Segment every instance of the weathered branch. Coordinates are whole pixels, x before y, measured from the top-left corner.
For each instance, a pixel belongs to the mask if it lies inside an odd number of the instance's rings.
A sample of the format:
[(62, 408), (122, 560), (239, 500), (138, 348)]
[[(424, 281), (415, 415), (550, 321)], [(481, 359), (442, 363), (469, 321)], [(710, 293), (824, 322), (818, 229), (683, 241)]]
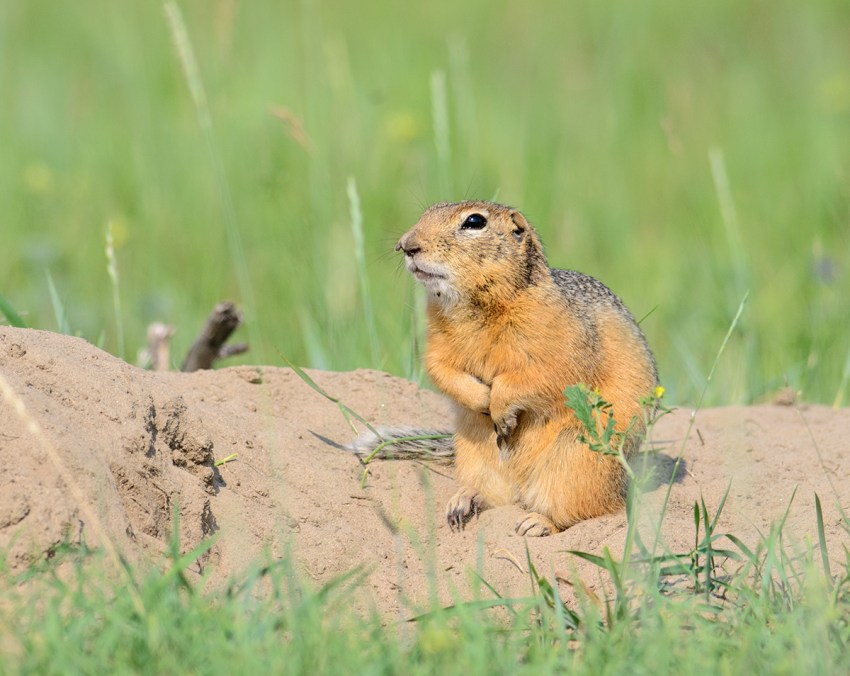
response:
[(227, 345), (223, 345), (219, 351), (217, 359), (223, 359), (242, 354), (248, 351), (249, 347), (248, 343), (236, 343), (238, 344)]
[(248, 345), (241, 345), (225, 346), (224, 344), (233, 332), (242, 323), (242, 316), (233, 302), (226, 301), (218, 304), (208, 318), (200, 333), (190, 349), (188, 354), (181, 368), (182, 371), (187, 372), (210, 368), (217, 359), (242, 353), (248, 350)]

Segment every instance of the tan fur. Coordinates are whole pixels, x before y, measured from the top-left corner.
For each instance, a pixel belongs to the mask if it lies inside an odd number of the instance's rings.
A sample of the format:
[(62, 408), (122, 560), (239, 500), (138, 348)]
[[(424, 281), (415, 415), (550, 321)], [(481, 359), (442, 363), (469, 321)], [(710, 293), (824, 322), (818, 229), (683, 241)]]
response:
[[(616, 458), (595, 453), (578, 441), (580, 425), (566, 405), (563, 392), (568, 385), (583, 383), (598, 390), (612, 405), (619, 430), (625, 431), (634, 417), (642, 421), (640, 399), (652, 393), (657, 381), (654, 360), (640, 331), (620, 300), (598, 282), (577, 273), (549, 270), (538, 236), (520, 212), (501, 205), (478, 201), (435, 205), (398, 241), (409, 270), (429, 290), (426, 368), (435, 385), (457, 403), (457, 421), (454, 438), (459, 491), (446, 508), (450, 524), (460, 527), (469, 514), (481, 507), (518, 503), (530, 512), (517, 526), (519, 534), (546, 535), (569, 527), (579, 521), (622, 508), (627, 478)], [(639, 421), (627, 448), (635, 447), (643, 430)], [(466, 220), (478, 213), (487, 225), (477, 228), (482, 219)]]

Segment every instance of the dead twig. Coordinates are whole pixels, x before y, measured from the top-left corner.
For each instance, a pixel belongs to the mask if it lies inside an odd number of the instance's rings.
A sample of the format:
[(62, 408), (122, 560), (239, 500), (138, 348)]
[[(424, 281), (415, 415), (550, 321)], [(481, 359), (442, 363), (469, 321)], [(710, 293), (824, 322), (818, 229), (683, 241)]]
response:
[(215, 360), (247, 352), (248, 344), (241, 344), (226, 346), (224, 344), (230, 336), (242, 322), (242, 314), (230, 300), (218, 304), (208, 318), (197, 338), (191, 347), (181, 368), (182, 372), (190, 372), (202, 369), (211, 369)]

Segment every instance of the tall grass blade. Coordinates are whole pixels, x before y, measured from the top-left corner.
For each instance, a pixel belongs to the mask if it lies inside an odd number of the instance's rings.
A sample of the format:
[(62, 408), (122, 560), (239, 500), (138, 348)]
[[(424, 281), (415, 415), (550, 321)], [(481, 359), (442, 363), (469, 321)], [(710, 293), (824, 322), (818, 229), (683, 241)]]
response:
[(412, 305), (410, 339), (410, 356), (409, 379), (422, 385), (424, 377), (424, 372), (422, 355), (424, 351), (426, 342), (426, 307), (425, 292), (420, 284), (410, 285)]
[(525, 549), (531, 592), (532, 596), (536, 595), (539, 591), (536, 585), (536, 572), (530, 556), (530, 551), (527, 540), (525, 542)]
[(316, 599), (323, 603), (328, 601), (329, 597), (339, 589), (349, 583), (349, 590), (357, 589), (368, 577), (372, 571), (369, 567), (362, 564), (354, 567), (350, 570), (342, 573), (334, 577), (322, 586), (315, 594)]
[(106, 229), (106, 247), (105, 251), (107, 260), (107, 271), (111, 282), (113, 306), (115, 316), (117, 337), (118, 355), (125, 360), (125, 349), (123, 319), (121, 309), (119, 287), (119, 277), (114, 245), (113, 228), (112, 221), (108, 221)]
[(351, 417), (361, 422), (371, 432), (381, 439), (380, 435), (374, 427), (362, 416), (344, 404), (340, 399), (329, 394), (314, 381), (303, 369), (284, 357), (286, 363), (305, 383), (322, 396), (337, 405), (353, 432), (357, 434), (358, 432), (351, 419)]
[(697, 412), (701, 409), (705, 396), (721, 358), (731, 337), (735, 330), (742, 315), (749, 296), (749, 291), (747, 291), (740, 302), (736, 313), (732, 320), (719, 348), (698, 399), (697, 404), (692, 412), (688, 426), (686, 430), (671, 474), (671, 478), (667, 485), (665, 495), (656, 526), (652, 553), (655, 554), (659, 542), (662, 522), (667, 508), (675, 479), (677, 475), (687, 442), (695, 425)]
[(504, 598), (493, 585), (486, 580), (481, 574), (472, 569), (471, 574), (475, 576), (496, 598), (500, 599)]
[(311, 314), (303, 310), (299, 315), (301, 330), (309, 364), (314, 368), (324, 370), (328, 370), (332, 368), (332, 364), (328, 351), (323, 342), (323, 339)]
[(742, 552), (747, 560), (752, 564), (757, 564), (757, 556), (742, 540), (733, 534), (726, 533), (725, 537), (735, 544)]
[(354, 251), (357, 267), (364, 312), (371, 354), (373, 368), (380, 368), (381, 364), (377, 330), (373, 307), (366, 262), (361, 204), (354, 177), (349, 177), (347, 185), (347, 193), (349, 201), (351, 224), (354, 242)]
[(449, 617), (463, 611), (488, 609), (502, 607), (509, 609), (515, 606), (533, 604), (537, 599), (536, 595), (527, 597), (486, 599), (479, 600), (475, 600), (457, 604), (453, 604), (417, 615), (409, 618), (406, 622), (415, 623), (420, 622), (437, 617)]
[[(192, 44), (180, 9), (176, 2), (170, 0), (163, 5), (166, 17), (195, 109), (197, 118), (205, 140), (217, 187), (218, 194), (224, 214), (224, 220), (228, 244), (246, 317), (257, 316), (253, 288), (224, 163), (217, 147), (209, 105)], [(254, 328), (256, 322), (247, 321), (247, 328), (251, 336), (251, 343), (259, 344), (261, 341)]]
[(70, 335), (71, 331), (70, 325), (65, 308), (54, 282), (50, 271), (46, 270), (49, 292), (57, 326), (57, 330), (61, 333)]
[[(750, 287), (750, 266), (729, 181), (724, 155), (720, 148), (712, 148), (709, 153), (709, 159), (727, 241), (729, 256), (733, 266), (734, 286), (734, 299), (740, 298)], [(748, 330), (744, 332), (742, 344), (744, 352), (744, 366), (753, 366), (757, 361), (757, 346), (758, 336), (756, 332)], [(759, 378), (750, 371), (748, 382), (744, 383), (744, 392), (752, 393)]]
[(659, 305), (655, 305), (638, 320), (637, 323), (639, 326), (659, 308)]
[(819, 545), (823, 568), (827, 583), (831, 588), (832, 584), (832, 576), (826, 541), (823, 516), (821, 504), (818, 494), (815, 492), (815, 502), (818, 536)]
[(9, 301), (4, 296), (0, 295), (0, 312), (4, 315), (11, 326), (18, 328), (29, 328), (21, 317), (14, 309)]
[(820, 446), (818, 443), (813, 430), (808, 420), (799, 407), (795, 407), (795, 412), (806, 428), (813, 447), (815, 450), (823, 474), (830, 486), (832, 493), (835, 498), (835, 503), (843, 519), (847, 522), (848, 516), (841, 504), (840, 494), (836, 487), (832, 477), (833, 473), (827, 466), (822, 455)]
[(787, 558), (784, 552), (782, 534), (794, 500), (796, 496), (797, 488), (796, 486), (780, 519), (773, 525), (766, 549), (762, 586), (763, 591), (774, 585), (773, 572), (775, 571), (782, 586), (780, 593), (787, 594), (788, 590), (788, 581)]
[(733, 263), (736, 296), (740, 297), (748, 287), (748, 269), (738, 216), (732, 195), (723, 151), (716, 147), (709, 150), (709, 159), (711, 170), (725, 231), (730, 258)]
[(172, 530), (167, 547), (167, 552), (170, 559), (170, 564), (167, 571), (157, 579), (157, 583), (164, 589), (170, 586), (172, 580), (176, 581), (182, 590), (193, 595), (197, 593), (197, 589), (190, 581), (186, 574), (187, 568), (211, 549), (215, 541), (215, 536), (204, 539), (191, 550), (181, 554), (180, 537), (180, 521), (179, 508), (174, 507), (172, 518)]
[(703, 400), (719, 363), (721, 357), (724, 352), (731, 337), (738, 325), (749, 297), (749, 289), (744, 294), (733, 319), (724, 337), (720, 347), (715, 357), (714, 361), (707, 377), (705, 385), (701, 393), (696, 407), (692, 415), (692, 419), (694, 419), (697, 411), (701, 408)]
[(440, 195), (445, 200), (453, 183), (451, 168), (451, 152), (446, 80), (445, 73), (440, 70), (432, 72), (430, 81), (435, 144), (437, 153), (438, 167), (438, 178), (437, 183)]
[(848, 383), (850, 380), (850, 349), (849, 347), (845, 360), (841, 380), (839, 384), (833, 404), (833, 408), (836, 409), (840, 408), (843, 402), (844, 395), (847, 389)]
[(568, 553), (588, 561), (602, 568), (607, 570), (607, 562), (605, 558), (599, 555), (577, 550), (566, 550), (566, 553)]
[(339, 399), (329, 394), (323, 389), (300, 367), (295, 364), (285, 357), (283, 358), (288, 367), (292, 369), (303, 381), (315, 391), (330, 401), (335, 403), (339, 403)]
[(715, 511), (714, 516), (708, 528), (708, 535), (713, 535), (720, 517), (722, 513), (730, 491), (731, 490), (732, 480), (727, 483), (727, 487), (719, 504)]

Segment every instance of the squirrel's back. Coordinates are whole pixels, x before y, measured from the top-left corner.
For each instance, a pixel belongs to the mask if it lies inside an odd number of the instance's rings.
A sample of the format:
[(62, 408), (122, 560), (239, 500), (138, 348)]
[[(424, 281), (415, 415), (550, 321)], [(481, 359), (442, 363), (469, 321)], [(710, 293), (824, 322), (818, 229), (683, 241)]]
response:
[(623, 319), (633, 335), (642, 346), (645, 357), (651, 365), (654, 380), (657, 381), (657, 365), (644, 335), (634, 317), (619, 297), (606, 285), (592, 276), (573, 270), (550, 268), (550, 273), (564, 300), (583, 321), (588, 327), (594, 323), (594, 318), (600, 310), (608, 309)]

